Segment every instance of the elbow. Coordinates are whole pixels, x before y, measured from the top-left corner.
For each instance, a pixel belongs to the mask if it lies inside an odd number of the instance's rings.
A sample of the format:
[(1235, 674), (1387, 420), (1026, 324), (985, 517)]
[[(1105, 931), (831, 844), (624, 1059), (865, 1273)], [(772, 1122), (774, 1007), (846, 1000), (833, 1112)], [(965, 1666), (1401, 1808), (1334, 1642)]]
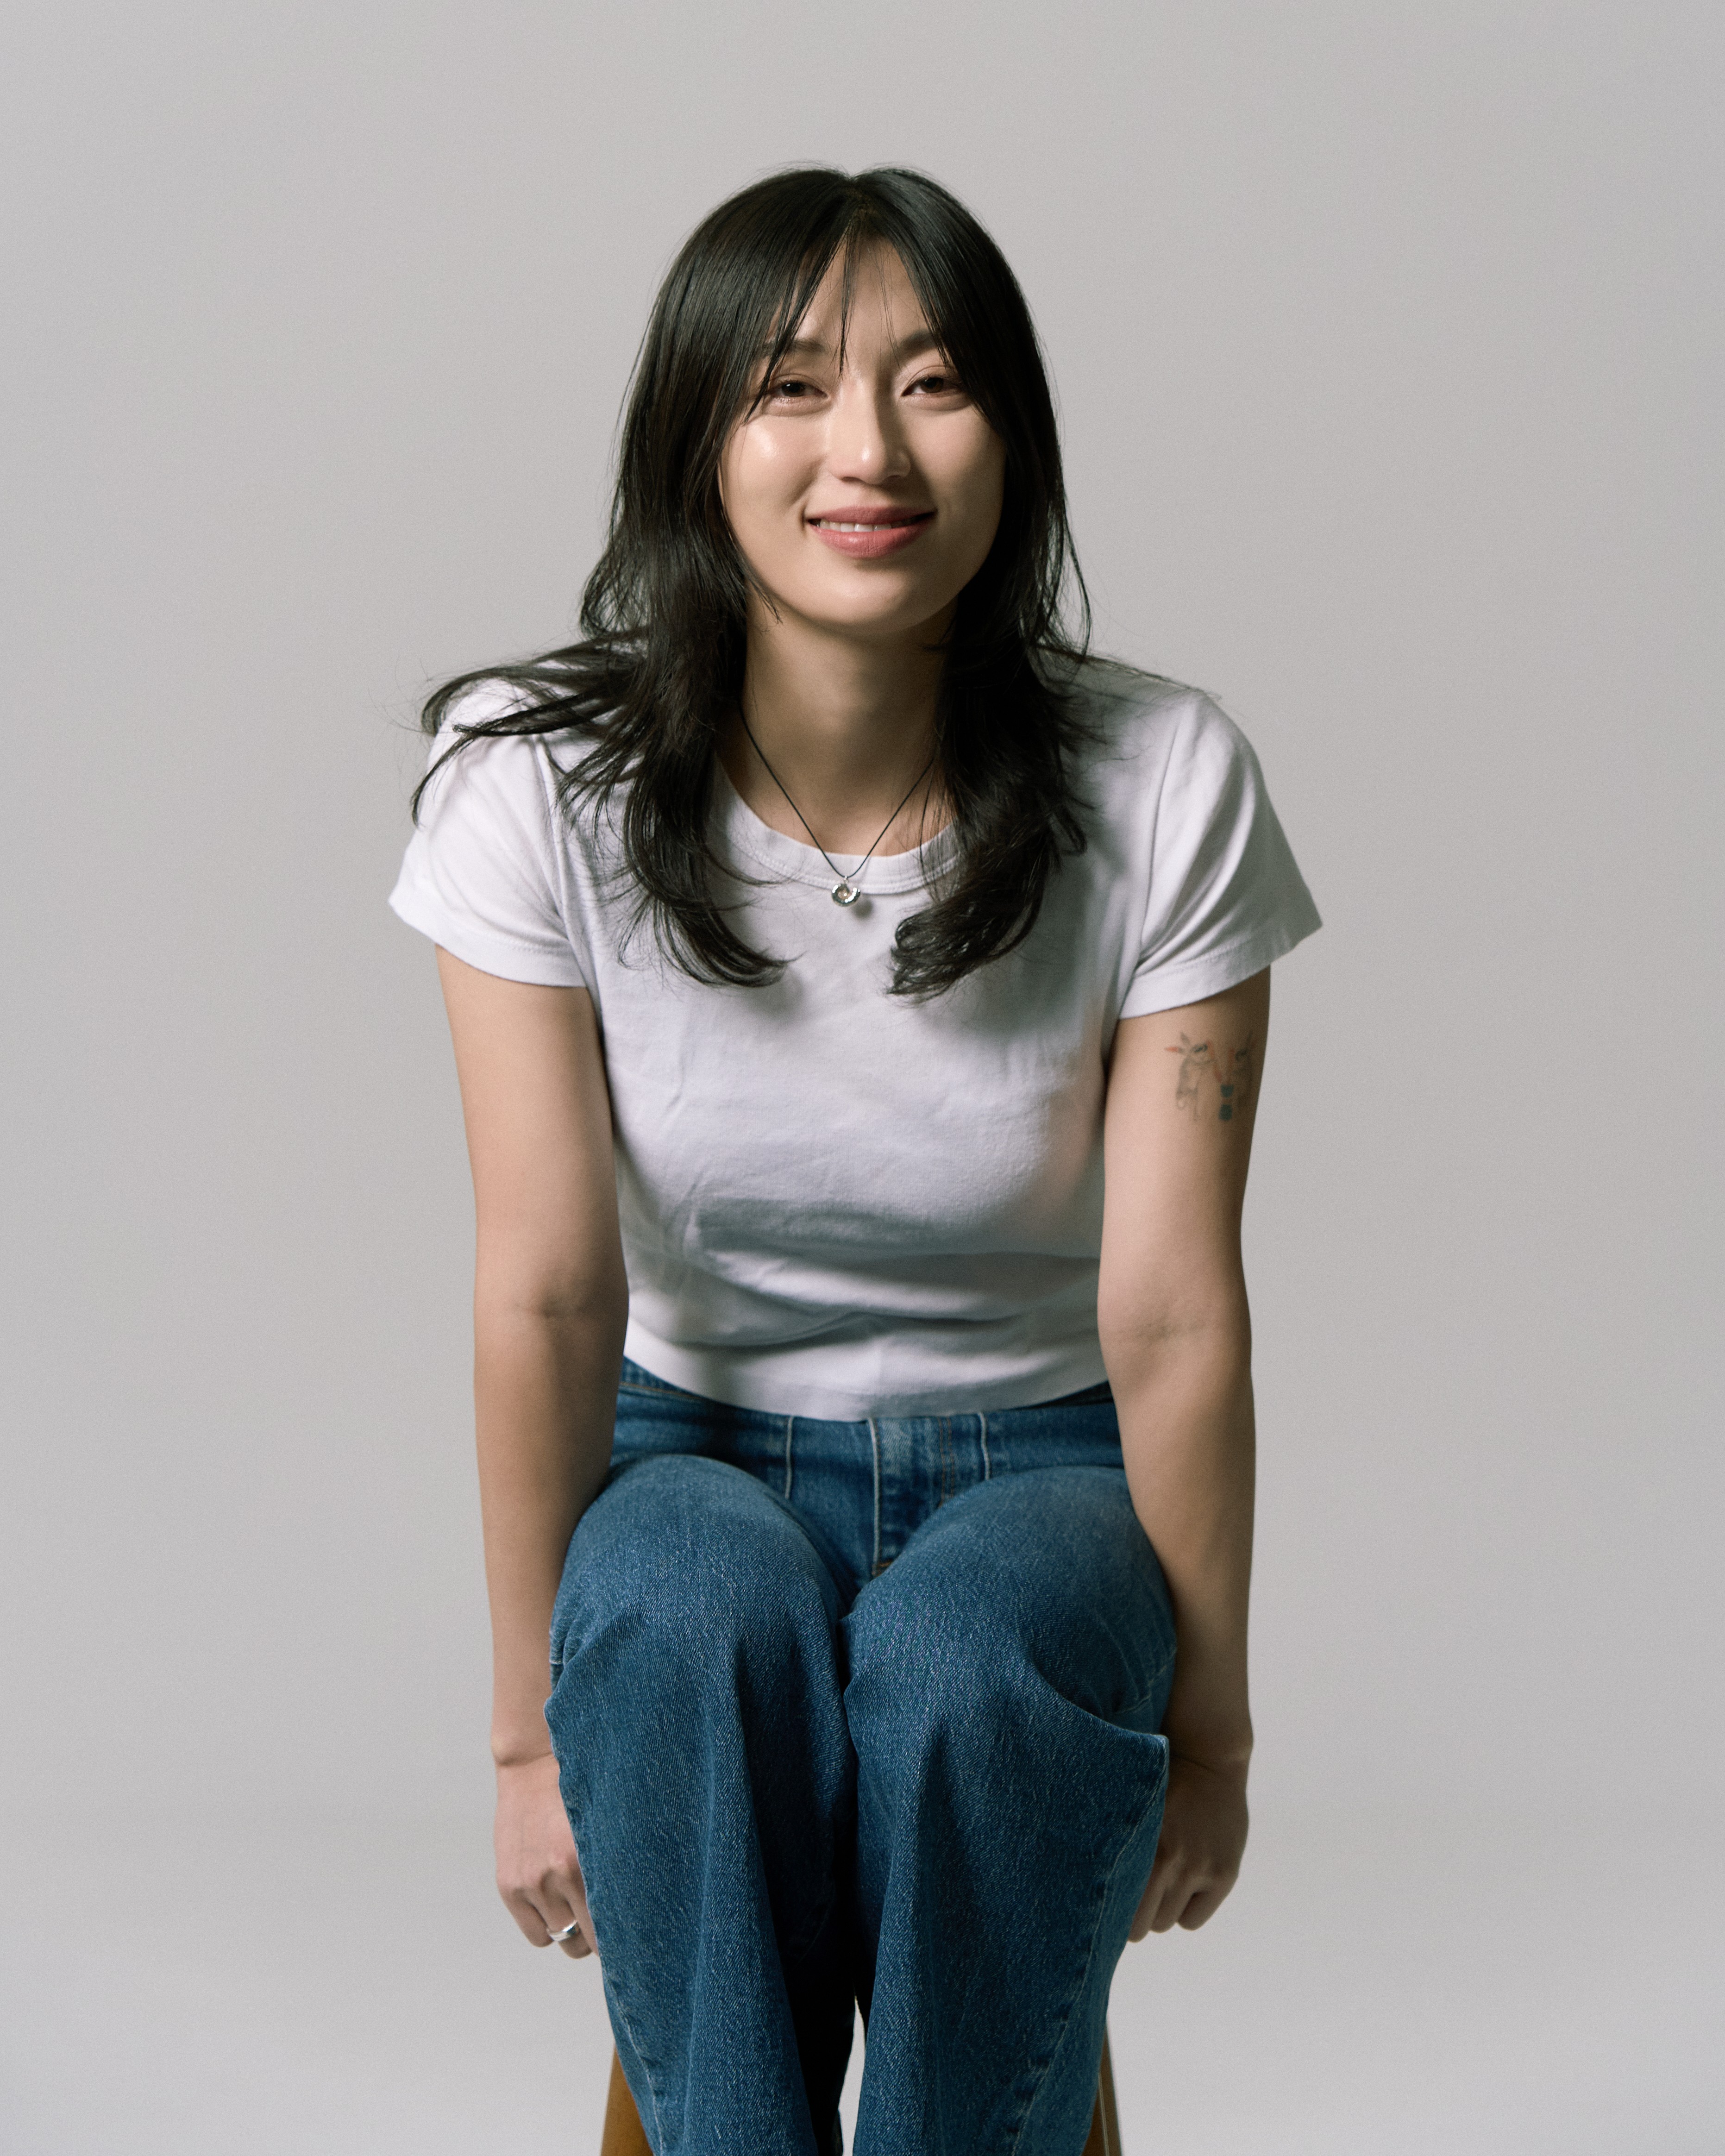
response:
[(1098, 1331), (1105, 1367), (1116, 1394), (1128, 1394), (1179, 1373), (1205, 1373), (1215, 1379), (1238, 1380), (1250, 1378), (1252, 1327), (1244, 1286), (1198, 1300), (1167, 1302), (1105, 1296), (1098, 1305)]
[(620, 1337), (629, 1315), (628, 1283), (619, 1256), (616, 1264), (525, 1269), (481, 1263), (475, 1275), (475, 1306), (476, 1324), (482, 1327), (536, 1326), (558, 1332), (616, 1333)]

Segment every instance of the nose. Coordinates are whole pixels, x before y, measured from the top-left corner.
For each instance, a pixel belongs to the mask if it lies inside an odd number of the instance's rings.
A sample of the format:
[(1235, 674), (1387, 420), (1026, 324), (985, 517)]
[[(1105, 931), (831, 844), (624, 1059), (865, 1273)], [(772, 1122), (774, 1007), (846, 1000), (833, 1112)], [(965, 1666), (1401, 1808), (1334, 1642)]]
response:
[(828, 444), (828, 466), (834, 477), (872, 485), (906, 475), (910, 468), (909, 449), (899, 423), (896, 400), (887, 386), (878, 387), (846, 368), (840, 379)]

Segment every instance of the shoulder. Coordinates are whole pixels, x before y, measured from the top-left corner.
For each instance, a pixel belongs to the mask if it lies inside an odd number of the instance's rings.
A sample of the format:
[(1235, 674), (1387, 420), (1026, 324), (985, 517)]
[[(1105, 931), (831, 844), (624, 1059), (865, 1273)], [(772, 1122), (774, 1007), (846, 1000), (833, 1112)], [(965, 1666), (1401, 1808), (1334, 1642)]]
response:
[(532, 714), (511, 684), (478, 680), (447, 701), (431, 746), (429, 773), (416, 799), (416, 824), (390, 903), (401, 917), (471, 966), (506, 978), (552, 986), (589, 986), (592, 975), (572, 896), (579, 879), (561, 801), (557, 732), (486, 732)]
[(1200, 688), (1108, 660), (1088, 660), (1070, 684), (1079, 789), (1104, 816), (1111, 811), (1137, 819), (1161, 804), (1191, 806), (1199, 798), (1216, 803), (1240, 788), (1260, 783), (1255, 753), (1245, 734), (1214, 698)]
[(1085, 670), (1080, 720), (1088, 767), (1080, 784), (1093, 820), (1089, 829), (1100, 867), (1131, 896), (1137, 921), (1134, 966), (1118, 1015), (1132, 1017), (1197, 1001), (1237, 985), (1290, 950), (1319, 925), (1319, 918), (1267, 793), (1257, 757), (1243, 732), (1209, 694), (1189, 685), (1106, 664)]
[(432, 773), (485, 773), (492, 783), (523, 783), (579, 760), (583, 744), (576, 730), (567, 724), (542, 727), (535, 723), (535, 713), (543, 709), (547, 700), (530, 688), (502, 676), (480, 676), (461, 685), (441, 709), (429, 751)]
[(417, 804), (417, 819), (423, 829), (501, 825), (531, 838), (539, 847), (559, 843), (569, 831), (570, 780), (593, 747), (592, 731), (559, 721), (554, 711), (547, 711), (544, 692), (503, 677), (485, 675), (463, 685), (440, 712)]

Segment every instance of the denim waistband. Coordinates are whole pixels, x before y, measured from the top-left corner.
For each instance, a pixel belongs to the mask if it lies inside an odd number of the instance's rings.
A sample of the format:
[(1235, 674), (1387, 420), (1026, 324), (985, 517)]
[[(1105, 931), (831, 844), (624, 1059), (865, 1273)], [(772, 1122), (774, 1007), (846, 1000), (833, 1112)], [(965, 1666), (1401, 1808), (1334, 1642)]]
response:
[[(630, 1389), (665, 1393), (688, 1400), (697, 1400), (717, 1412), (736, 1415), (763, 1414), (776, 1421), (784, 1418), (771, 1410), (748, 1409), (720, 1402), (672, 1384), (625, 1357), (621, 1366), (620, 1384)], [(1069, 1407), (1112, 1404), (1111, 1387), (1106, 1379), (1091, 1387), (1014, 1409), (995, 1409), (988, 1412), (997, 1415), (1010, 1413), (1031, 1413)], [(799, 1421), (816, 1419), (798, 1416)]]
[(619, 1383), (614, 1450), (614, 1474), (639, 1458), (691, 1454), (725, 1461), (755, 1476), (796, 1512), (829, 1555), (836, 1554), (857, 1583), (879, 1574), (933, 1511), (973, 1486), (1008, 1474), (1080, 1469), (1123, 1471), (1118, 1422), (1111, 1392), (1106, 1383), (1038, 1404), (959, 1414), (833, 1421), (736, 1406), (687, 1392), (625, 1359)]

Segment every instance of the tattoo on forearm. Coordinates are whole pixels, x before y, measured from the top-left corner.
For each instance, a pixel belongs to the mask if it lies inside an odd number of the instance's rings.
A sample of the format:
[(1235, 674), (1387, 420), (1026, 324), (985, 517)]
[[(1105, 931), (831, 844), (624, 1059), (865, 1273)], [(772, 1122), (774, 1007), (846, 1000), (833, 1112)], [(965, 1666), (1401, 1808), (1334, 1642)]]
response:
[(1234, 1050), (1208, 1039), (1195, 1043), (1183, 1031), (1178, 1046), (1170, 1045), (1164, 1051), (1179, 1057), (1175, 1091), (1176, 1109), (1190, 1114), (1194, 1121), (1216, 1120), (1227, 1123), (1245, 1111), (1250, 1104), (1254, 1075), (1254, 1036), (1249, 1034), (1244, 1045)]

